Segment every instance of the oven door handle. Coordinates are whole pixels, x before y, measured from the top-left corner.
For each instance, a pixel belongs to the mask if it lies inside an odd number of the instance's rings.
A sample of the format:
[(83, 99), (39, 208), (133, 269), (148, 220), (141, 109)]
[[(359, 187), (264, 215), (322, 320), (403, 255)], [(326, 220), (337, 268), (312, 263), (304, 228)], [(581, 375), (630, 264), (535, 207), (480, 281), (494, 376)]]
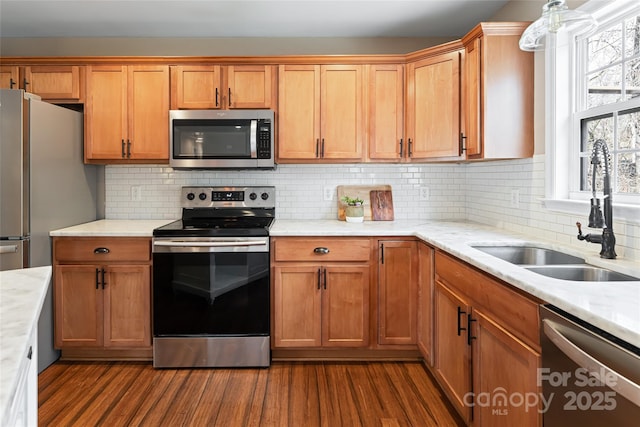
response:
[(553, 326), (553, 322), (547, 319), (542, 320), (544, 333), (564, 354), (581, 367), (586, 369), (590, 372), (605, 372), (605, 378), (615, 378), (614, 384), (605, 383), (607, 386), (631, 402), (640, 407), (640, 386), (602, 363), (587, 353), (572, 342)]
[(264, 241), (227, 241), (205, 242), (183, 241), (155, 241), (153, 246), (174, 247), (228, 247), (251, 246), (263, 246), (267, 243)]

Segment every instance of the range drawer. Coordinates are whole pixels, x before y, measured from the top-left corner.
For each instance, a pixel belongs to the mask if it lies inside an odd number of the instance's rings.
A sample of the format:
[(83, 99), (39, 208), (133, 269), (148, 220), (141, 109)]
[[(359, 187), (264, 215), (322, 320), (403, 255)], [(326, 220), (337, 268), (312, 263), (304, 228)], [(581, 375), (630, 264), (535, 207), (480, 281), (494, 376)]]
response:
[(151, 240), (148, 238), (124, 238), (80, 237), (76, 238), (72, 237), (64, 237), (62, 238), (54, 238), (53, 245), (54, 257), (57, 262), (90, 262), (94, 263), (111, 262), (143, 262), (150, 261), (151, 255)]
[(273, 238), (272, 241), (275, 261), (310, 261), (319, 262), (332, 261), (369, 262), (371, 254), (371, 241), (367, 238), (344, 238), (340, 237), (334, 238), (288, 238)]

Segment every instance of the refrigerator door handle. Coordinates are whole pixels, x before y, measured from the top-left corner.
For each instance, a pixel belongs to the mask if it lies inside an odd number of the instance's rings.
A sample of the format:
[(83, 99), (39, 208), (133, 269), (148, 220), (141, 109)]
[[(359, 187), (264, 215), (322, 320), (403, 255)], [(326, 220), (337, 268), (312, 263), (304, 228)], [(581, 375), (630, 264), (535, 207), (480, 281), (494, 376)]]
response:
[(2, 245), (4, 246), (0, 246), (0, 254), (13, 253), (17, 253), (18, 251), (18, 245)]

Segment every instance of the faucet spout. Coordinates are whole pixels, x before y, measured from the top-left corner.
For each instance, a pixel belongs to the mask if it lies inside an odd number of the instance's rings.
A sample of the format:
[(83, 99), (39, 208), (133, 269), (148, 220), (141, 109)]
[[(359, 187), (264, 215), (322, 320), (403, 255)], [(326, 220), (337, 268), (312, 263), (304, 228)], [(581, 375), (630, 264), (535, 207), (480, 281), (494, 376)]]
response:
[[(591, 164), (593, 165), (592, 178), (592, 188), (591, 211), (589, 217), (589, 227), (598, 228), (603, 228), (602, 236), (598, 236), (590, 234), (582, 235), (581, 227), (580, 223), (576, 223), (579, 232), (577, 238), (580, 240), (585, 240), (589, 242), (602, 244), (602, 248), (600, 254), (601, 258), (615, 259), (617, 255), (615, 252), (615, 236), (613, 230), (612, 203), (612, 199), (610, 177), (610, 157), (608, 147), (604, 140), (599, 139), (594, 142), (591, 157)], [(596, 173), (598, 168), (602, 168), (603, 187), (604, 215), (600, 209), (600, 199), (597, 198), (596, 191)]]

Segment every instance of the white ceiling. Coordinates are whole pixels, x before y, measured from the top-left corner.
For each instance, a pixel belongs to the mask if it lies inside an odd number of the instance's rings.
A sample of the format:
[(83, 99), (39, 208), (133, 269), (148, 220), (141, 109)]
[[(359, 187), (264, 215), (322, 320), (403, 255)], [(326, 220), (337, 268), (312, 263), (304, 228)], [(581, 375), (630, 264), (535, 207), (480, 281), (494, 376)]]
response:
[(478, 22), (491, 18), (509, 0), (244, 0), (120, 0), (114, 1), (92, 0), (0, 0), (0, 37), (461, 37)]

